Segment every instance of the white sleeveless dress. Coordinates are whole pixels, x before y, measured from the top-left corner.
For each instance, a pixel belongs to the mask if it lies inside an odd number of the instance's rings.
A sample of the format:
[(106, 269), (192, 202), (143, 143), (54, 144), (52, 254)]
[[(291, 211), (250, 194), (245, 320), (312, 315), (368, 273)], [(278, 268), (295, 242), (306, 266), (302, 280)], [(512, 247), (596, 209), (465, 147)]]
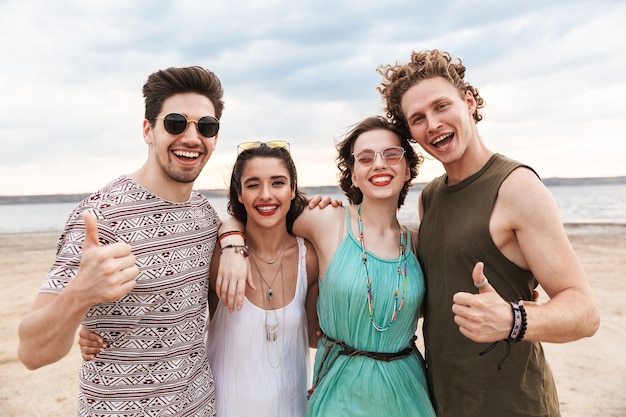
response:
[[(310, 366), (305, 301), (308, 284), (306, 269), (306, 247), (302, 238), (297, 238), (299, 251), (297, 285), (294, 299), (284, 308), (268, 311), (258, 307), (245, 298), (242, 309), (231, 314), (221, 302), (209, 322), (208, 331), (207, 349), (215, 384), (217, 417), (295, 417), (304, 416), (307, 390), (309, 386)], [(273, 324), (277, 321), (279, 325), (275, 342), (266, 340), (265, 323)]]

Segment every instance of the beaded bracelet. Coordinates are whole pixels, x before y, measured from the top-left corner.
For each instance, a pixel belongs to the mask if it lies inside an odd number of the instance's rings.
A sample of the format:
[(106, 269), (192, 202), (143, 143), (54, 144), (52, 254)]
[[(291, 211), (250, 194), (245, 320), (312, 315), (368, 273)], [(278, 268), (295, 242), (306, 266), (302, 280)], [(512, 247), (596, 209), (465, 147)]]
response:
[(525, 334), (527, 326), (526, 313), (525, 309), (523, 305), (522, 301), (518, 302), (519, 303), (510, 302), (514, 315), (513, 324), (508, 340), (511, 342), (518, 342), (522, 340)]
[(517, 338), (517, 341), (522, 341), (525, 335), (525, 333), (527, 329), (527, 316), (525, 308), (521, 299), (518, 304), (522, 318), (522, 327), (519, 334)]
[[(518, 303), (510, 302), (514, 315), (513, 324), (509, 337), (503, 341), (506, 342), (506, 349), (504, 357), (498, 362), (498, 370), (501, 370), (505, 361), (508, 357), (511, 351), (510, 344), (511, 342), (516, 343), (523, 340), (527, 326), (527, 316), (523, 302), (521, 299)], [(495, 346), (501, 341), (496, 341), (492, 343), (485, 349), (478, 354), (482, 356), (495, 348)]]
[(249, 256), (248, 246), (246, 245), (228, 245), (226, 246), (218, 249), (221, 255), (224, 249), (234, 249), (235, 253), (240, 254), (242, 254), (244, 258)]
[(220, 243), (222, 239), (228, 236), (235, 235), (240, 235), (243, 239), (245, 243), (245, 236), (243, 232), (241, 231), (236, 230), (232, 230), (223, 233), (218, 236), (217, 242), (218, 248), (220, 245)]

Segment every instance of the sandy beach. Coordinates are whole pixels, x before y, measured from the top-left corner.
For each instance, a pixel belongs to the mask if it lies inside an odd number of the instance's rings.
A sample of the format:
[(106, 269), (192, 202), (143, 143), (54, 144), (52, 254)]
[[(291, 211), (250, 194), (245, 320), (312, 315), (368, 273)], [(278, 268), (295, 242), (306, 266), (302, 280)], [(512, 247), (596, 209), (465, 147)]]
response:
[[(568, 234), (585, 268), (594, 291), (602, 314), (602, 325), (595, 337), (566, 344), (543, 344), (558, 386), (563, 417), (626, 416), (626, 319), (626, 226), (594, 225), (567, 226)], [(26, 233), (22, 234), (0, 234), (0, 281), (2, 285), (0, 296), (0, 417), (25, 417), (34, 416), (65, 417), (74, 415), (77, 389), (77, 374), (81, 359), (76, 345), (67, 357), (56, 363), (35, 371), (28, 371), (17, 359), (17, 327), (21, 318), (30, 306), (54, 257), (57, 233)]]

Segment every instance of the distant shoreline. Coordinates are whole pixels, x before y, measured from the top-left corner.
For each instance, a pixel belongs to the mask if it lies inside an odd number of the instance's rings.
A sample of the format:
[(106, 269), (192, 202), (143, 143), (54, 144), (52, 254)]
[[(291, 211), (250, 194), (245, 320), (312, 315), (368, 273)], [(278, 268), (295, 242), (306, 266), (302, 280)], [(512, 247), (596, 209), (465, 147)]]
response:
[[(622, 223), (598, 222), (583, 222), (579, 223), (564, 223), (563, 225), (569, 237), (577, 236), (590, 235), (619, 236), (626, 238), (626, 224)], [(61, 229), (57, 230), (29, 231), (18, 231), (4, 232), (0, 231), (0, 236), (4, 237), (13, 235), (16, 236), (29, 236), (60, 235), (64, 230)], [(418, 229), (420, 223), (410, 222), (403, 222), (403, 224), (409, 228)]]
[[(54, 203), (79, 202), (91, 194), (89, 193), (34, 195), (20, 195), (0, 196), (0, 205), (5, 204), (37, 204)], [(548, 178), (541, 180), (547, 186), (599, 185), (620, 184), (626, 184), (626, 176), (616, 176), (614, 177), (565, 178)], [(324, 186), (318, 186), (300, 187), (301, 191), (308, 195), (316, 195), (343, 194), (342, 190), (336, 185), (326, 185)], [(196, 190), (209, 198), (214, 197), (226, 197), (226, 189)], [(413, 183), (411, 190), (421, 190), (427, 183)]]

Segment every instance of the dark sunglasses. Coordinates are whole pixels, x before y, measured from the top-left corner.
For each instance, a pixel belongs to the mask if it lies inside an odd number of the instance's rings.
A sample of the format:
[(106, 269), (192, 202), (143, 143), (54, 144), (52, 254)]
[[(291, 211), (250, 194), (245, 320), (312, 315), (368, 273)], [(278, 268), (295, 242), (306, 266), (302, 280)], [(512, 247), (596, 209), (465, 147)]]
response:
[(209, 138), (216, 136), (219, 130), (219, 121), (217, 118), (210, 116), (205, 116), (196, 121), (187, 119), (183, 114), (175, 113), (170, 113), (163, 117), (165, 131), (173, 135), (178, 135), (183, 133), (191, 122), (196, 123), (197, 131), (203, 136)]
[(402, 158), (404, 156), (405, 150), (402, 146), (393, 146), (382, 149), (381, 151), (377, 152), (371, 149), (363, 149), (353, 153), (354, 159), (362, 165), (367, 166), (372, 165), (375, 161), (377, 155), (378, 153), (382, 157), (383, 161), (389, 165), (393, 165), (399, 162)]
[(244, 142), (238, 145), (237, 150), (238, 148), (238, 154), (245, 150), (255, 149), (260, 147), (260, 146), (264, 145), (270, 148), (281, 148), (285, 149), (290, 153), (290, 146), (289, 142), (285, 141), (276, 140), (274, 141), (270, 141), (266, 142), (256, 141)]

